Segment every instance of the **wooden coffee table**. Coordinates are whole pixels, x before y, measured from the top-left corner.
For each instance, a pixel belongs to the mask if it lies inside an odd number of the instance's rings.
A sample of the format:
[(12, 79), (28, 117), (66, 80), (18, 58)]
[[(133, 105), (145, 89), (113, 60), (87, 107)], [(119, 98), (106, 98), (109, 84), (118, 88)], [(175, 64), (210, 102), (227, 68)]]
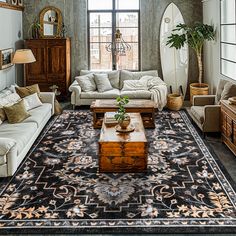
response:
[[(129, 104), (126, 105), (126, 112), (131, 113), (140, 113), (142, 118), (144, 127), (147, 128), (155, 128), (155, 105), (153, 101), (149, 100), (130, 100)], [(118, 107), (117, 108), (117, 103), (114, 98), (113, 100), (97, 100), (92, 103), (90, 108), (93, 113), (93, 124), (94, 128), (101, 128), (103, 123), (104, 113), (109, 112), (113, 112), (117, 111)]]
[(116, 131), (115, 126), (111, 127), (107, 127), (103, 121), (99, 142), (99, 172), (110, 172), (114, 173), (119, 172), (130, 172), (128, 173), (137, 172), (145, 172), (147, 169), (148, 145), (141, 117), (139, 113), (130, 113), (131, 122), (135, 127), (135, 131), (128, 133), (120, 133)]

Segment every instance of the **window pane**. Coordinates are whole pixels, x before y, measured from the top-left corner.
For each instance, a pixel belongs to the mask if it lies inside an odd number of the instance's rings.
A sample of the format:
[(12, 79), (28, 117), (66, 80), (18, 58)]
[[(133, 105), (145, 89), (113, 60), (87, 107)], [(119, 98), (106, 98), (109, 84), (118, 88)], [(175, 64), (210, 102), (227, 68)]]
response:
[(119, 27), (138, 27), (139, 23), (138, 22), (138, 13), (117, 13), (116, 16), (116, 26)]
[(236, 64), (234, 63), (229, 62), (224, 60), (222, 60), (222, 74), (227, 76), (228, 77), (232, 78), (232, 79), (236, 80)]
[(90, 42), (111, 42), (112, 40), (112, 28), (94, 28), (90, 29)]
[(234, 25), (224, 25), (222, 26), (221, 27), (221, 41), (229, 43), (236, 43), (236, 26)]
[(223, 44), (223, 42), (221, 46), (222, 52), (221, 50), (222, 54), (222, 58), (227, 59), (233, 61), (235, 61), (236, 63), (236, 45)]
[(124, 69), (133, 70), (138, 70), (139, 66), (139, 64), (138, 43), (132, 43), (131, 46), (131, 50), (126, 52), (126, 56), (117, 56), (117, 69), (120, 70)]
[(110, 13), (90, 13), (90, 27), (112, 27), (112, 14)]
[(116, 9), (135, 9), (135, 10), (139, 9), (139, 0), (116, 0)]
[(91, 10), (108, 10), (112, 9), (112, 0), (88, 0), (88, 9)]
[(112, 67), (112, 54), (109, 52), (107, 52), (106, 47), (107, 43), (91, 43), (90, 46), (90, 60), (91, 70), (96, 70), (111, 69)]
[(224, 24), (235, 23), (235, 0), (222, 0), (221, 3), (221, 23)]

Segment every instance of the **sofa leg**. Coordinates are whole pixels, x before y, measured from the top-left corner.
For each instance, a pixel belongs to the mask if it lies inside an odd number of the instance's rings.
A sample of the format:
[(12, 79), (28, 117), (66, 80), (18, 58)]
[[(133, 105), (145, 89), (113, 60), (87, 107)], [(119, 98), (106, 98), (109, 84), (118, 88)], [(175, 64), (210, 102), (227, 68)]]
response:
[(75, 110), (75, 105), (73, 105), (73, 110)]

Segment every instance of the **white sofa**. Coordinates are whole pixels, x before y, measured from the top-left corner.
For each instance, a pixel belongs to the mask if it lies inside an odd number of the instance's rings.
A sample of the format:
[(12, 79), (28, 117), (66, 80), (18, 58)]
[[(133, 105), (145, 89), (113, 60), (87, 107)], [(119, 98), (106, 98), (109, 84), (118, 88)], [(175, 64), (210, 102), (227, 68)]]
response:
[(76, 105), (77, 106), (86, 105), (91, 105), (92, 102), (97, 99), (114, 99), (118, 97), (119, 96), (127, 96), (131, 99), (141, 99), (150, 100), (151, 98), (151, 92), (147, 90), (131, 91), (122, 91), (124, 81), (127, 80), (138, 80), (142, 77), (147, 75), (149, 76), (153, 76), (157, 77), (159, 75), (158, 74), (157, 70), (144, 71), (138, 72), (132, 72), (124, 70), (118, 71), (109, 71), (111, 72), (103, 71), (94, 71), (82, 70), (79, 75), (85, 75), (93, 73), (100, 73), (102, 74), (107, 73), (113, 89), (102, 93), (100, 93), (97, 91), (87, 92), (83, 92), (81, 88), (76, 80), (73, 82), (69, 88), (69, 90), (71, 93), (71, 105), (72, 103), (74, 109)]
[(54, 113), (54, 104), (55, 94), (48, 92), (42, 92), (40, 94), (43, 105), (28, 111), (31, 116), (22, 122), (17, 124), (10, 124), (6, 121), (0, 125), (0, 177), (5, 177), (14, 175), (15, 172), (30, 149), (32, 145), (47, 123), (51, 117)]

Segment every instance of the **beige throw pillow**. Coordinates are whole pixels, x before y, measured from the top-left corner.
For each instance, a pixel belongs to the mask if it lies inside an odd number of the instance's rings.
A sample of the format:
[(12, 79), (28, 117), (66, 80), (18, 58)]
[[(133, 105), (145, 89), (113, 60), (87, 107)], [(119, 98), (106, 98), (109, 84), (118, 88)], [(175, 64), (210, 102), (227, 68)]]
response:
[(107, 74), (95, 74), (94, 77), (95, 82), (97, 86), (98, 92), (102, 93), (103, 92), (108, 91), (113, 89), (113, 87), (112, 87)]
[(16, 91), (19, 95), (22, 99), (23, 98), (32, 94), (37, 93), (40, 99), (40, 90), (38, 84), (35, 84), (30, 86), (24, 87), (15, 87)]
[(19, 123), (21, 122), (30, 116), (29, 112), (28, 114), (25, 107), (23, 99), (17, 103), (11, 106), (5, 107), (3, 107), (4, 110), (6, 114), (8, 121), (10, 124)]
[(88, 92), (95, 91), (96, 89), (96, 83), (95, 83), (93, 74), (87, 74), (89, 75), (85, 75), (76, 77), (76, 80), (81, 88), (83, 92)]
[(27, 111), (33, 109), (42, 105), (43, 105), (38, 96), (37, 93), (35, 93), (33, 94), (28, 96), (24, 98), (23, 98), (25, 106), (25, 107)]
[(223, 92), (222, 92), (220, 100), (227, 100), (231, 97), (232, 97), (236, 96), (236, 84), (235, 84), (231, 82), (227, 82), (224, 87)]

